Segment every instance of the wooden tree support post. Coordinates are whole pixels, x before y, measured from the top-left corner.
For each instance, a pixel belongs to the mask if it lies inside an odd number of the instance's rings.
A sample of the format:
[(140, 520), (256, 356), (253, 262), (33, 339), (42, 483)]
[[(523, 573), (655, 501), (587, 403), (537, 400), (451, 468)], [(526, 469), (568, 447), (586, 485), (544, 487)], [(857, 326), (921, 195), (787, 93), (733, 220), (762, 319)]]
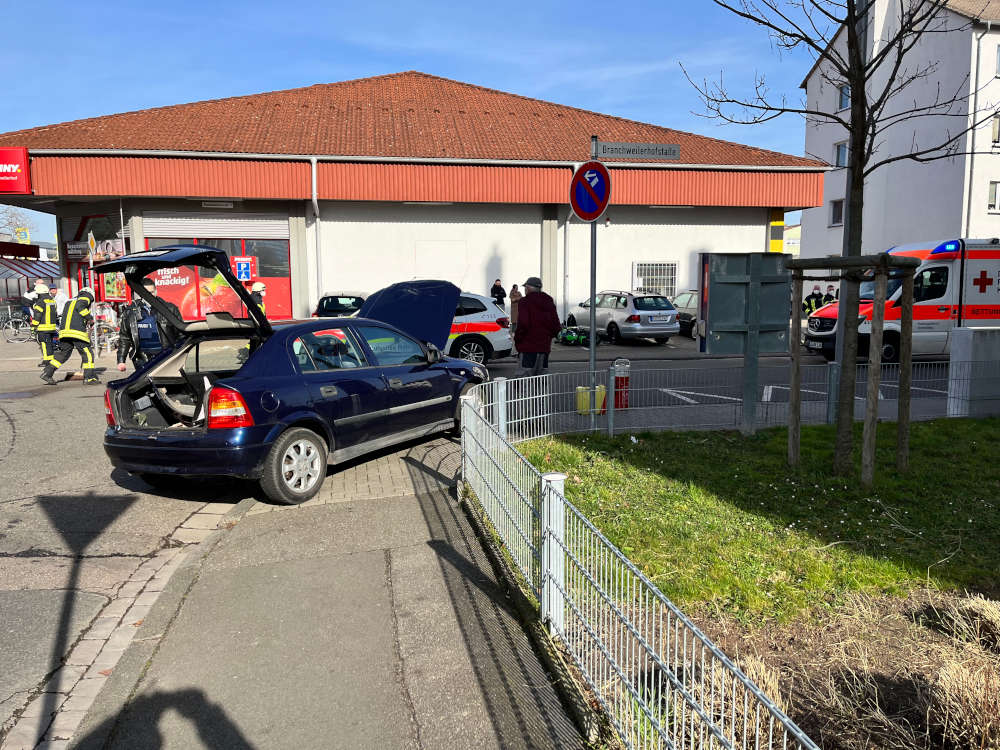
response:
[(874, 469), (881, 369), (881, 359), (888, 274), (887, 267), (883, 264), (875, 270), (875, 293), (873, 304), (869, 342), (868, 373), (862, 451), (862, 467), (861, 478), (863, 487), (871, 487), (874, 477)]
[(912, 342), (914, 279), (912, 274), (906, 274), (903, 278), (901, 300), (900, 359), (897, 433), (897, 471), (902, 472), (908, 471), (909, 459), (909, 437), (912, 370)]
[(800, 350), (801, 324), (801, 304), (803, 289), (803, 273), (797, 270), (793, 276), (792, 313), (791, 320), (791, 334), (789, 338), (789, 348), (791, 359), (791, 365), (789, 399), (788, 458), (788, 464), (793, 467), (798, 466), (800, 458), (801, 414), (801, 354)]

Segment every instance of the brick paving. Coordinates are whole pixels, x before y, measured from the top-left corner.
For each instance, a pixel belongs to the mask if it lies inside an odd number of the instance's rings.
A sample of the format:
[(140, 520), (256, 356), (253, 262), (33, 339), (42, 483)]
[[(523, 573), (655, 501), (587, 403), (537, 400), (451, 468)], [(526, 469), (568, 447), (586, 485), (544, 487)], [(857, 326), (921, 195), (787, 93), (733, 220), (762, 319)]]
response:
[(232, 510), (232, 505), (223, 503), (207, 503), (186, 519), (170, 538), (170, 545), (141, 564), (94, 620), (75, 645), (61, 668), (52, 675), (42, 689), (17, 716), (0, 746), (0, 750), (53, 750), (66, 747), (88, 710), (132, 640), (134, 634), (171, 576), (183, 561), (188, 547), (199, 543), (217, 527), (224, 514)]

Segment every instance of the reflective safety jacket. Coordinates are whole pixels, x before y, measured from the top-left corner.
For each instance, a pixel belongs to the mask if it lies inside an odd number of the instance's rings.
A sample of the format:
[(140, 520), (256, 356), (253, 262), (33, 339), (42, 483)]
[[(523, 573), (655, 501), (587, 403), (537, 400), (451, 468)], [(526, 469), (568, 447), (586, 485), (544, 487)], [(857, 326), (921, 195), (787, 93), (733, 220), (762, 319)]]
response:
[(266, 315), (266, 306), (264, 302), (262, 294), (259, 292), (251, 292), (251, 299), (257, 304), (261, 311)]
[(60, 339), (72, 339), (90, 342), (90, 337), (88, 329), (92, 322), (91, 306), (94, 300), (89, 293), (85, 292), (67, 302), (62, 315), (62, 326), (59, 331)]
[(34, 302), (32, 309), (32, 324), (38, 332), (54, 332), (58, 330), (59, 317), (55, 300), (48, 294), (44, 295), (40, 295)]

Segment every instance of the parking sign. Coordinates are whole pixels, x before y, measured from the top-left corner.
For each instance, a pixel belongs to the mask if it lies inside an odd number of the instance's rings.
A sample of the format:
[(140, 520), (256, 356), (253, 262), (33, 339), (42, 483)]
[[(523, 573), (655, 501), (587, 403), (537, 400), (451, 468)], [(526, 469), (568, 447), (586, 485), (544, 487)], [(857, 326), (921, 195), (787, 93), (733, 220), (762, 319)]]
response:
[(235, 276), (241, 282), (249, 282), (253, 280), (256, 275), (255, 258), (251, 256), (238, 256), (231, 258), (231, 266)]

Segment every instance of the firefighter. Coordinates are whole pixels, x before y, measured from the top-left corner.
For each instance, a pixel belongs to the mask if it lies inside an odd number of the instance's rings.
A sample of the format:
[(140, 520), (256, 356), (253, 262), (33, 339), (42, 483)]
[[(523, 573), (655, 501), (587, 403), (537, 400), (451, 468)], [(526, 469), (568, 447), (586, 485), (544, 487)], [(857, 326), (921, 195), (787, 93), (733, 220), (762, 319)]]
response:
[(823, 297), (820, 291), (820, 288), (817, 284), (813, 289), (811, 294), (805, 297), (805, 299), (802, 304), (802, 308), (803, 312), (807, 317), (823, 306)]
[(266, 291), (266, 285), (262, 282), (258, 281), (253, 283), (251, 289), (251, 299), (255, 302), (262, 312), (266, 315), (266, 307), (263, 299), (263, 295)]
[(67, 303), (61, 318), (61, 327), (59, 331), (59, 348), (44, 370), (40, 378), (49, 385), (56, 385), (56, 381), (52, 377), (56, 369), (60, 368), (70, 357), (74, 349), (80, 352), (83, 364), (84, 385), (101, 383), (96, 374), (94, 356), (89, 331), (93, 323), (92, 319), (91, 308), (95, 298), (94, 292), (90, 287), (82, 288), (78, 295)]
[(36, 297), (32, 306), (32, 319), (31, 324), (36, 331), (36, 335), (41, 351), (42, 360), (39, 366), (44, 367), (52, 361), (54, 353), (54, 339), (58, 329), (59, 318), (56, 303), (47, 285), (38, 282), (35, 287)]
[[(178, 331), (170, 322), (154, 311), (150, 304), (141, 298), (137, 298), (124, 311), (120, 319), (117, 365), (119, 371), (126, 371), (126, 358), (131, 358), (136, 368), (140, 367), (164, 348), (172, 346), (178, 335)], [(151, 295), (156, 296), (155, 282), (151, 279), (144, 279), (143, 286)], [(179, 320), (183, 319), (178, 308), (167, 300), (162, 300), (172, 311)]]

